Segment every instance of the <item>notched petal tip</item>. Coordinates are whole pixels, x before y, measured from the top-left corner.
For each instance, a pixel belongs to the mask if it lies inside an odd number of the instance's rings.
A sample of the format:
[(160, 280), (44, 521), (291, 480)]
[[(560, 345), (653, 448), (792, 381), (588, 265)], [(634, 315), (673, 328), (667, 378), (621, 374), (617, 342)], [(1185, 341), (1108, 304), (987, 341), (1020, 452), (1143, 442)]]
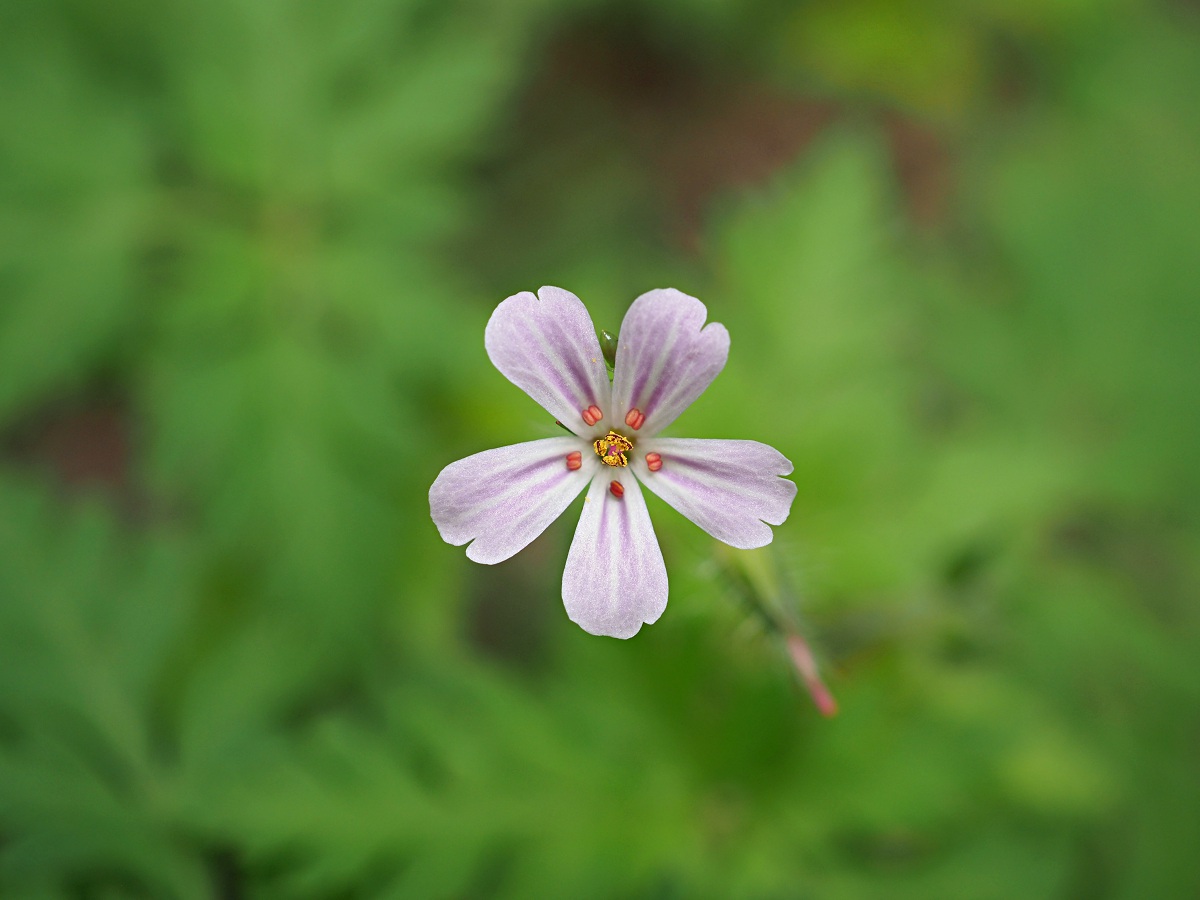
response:
[(769, 445), (763, 444), (764, 447), (768, 447), (774, 452), (775, 456), (774, 464), (770, 468), (772, 474), (782, 477), (790, 475), (794, 472), (794, 464), (782, 453)]
[(573, 305), (577, 304), (583, 306), (582, 302), (578, 296), (571, 291), (552, 285), (543, 285), (537, 290), (537, 298), (543, 302), (559, 302)]
[(629, 622), (597, 622), (573, 618), (568, 611), (568, 618), (589, 634), (596, 636), (627, 640), (637, 635), (643, 626), (653, 624), (658, 620), (659, 615), (645, 621)]
[(466, 547), (465, 553), (468, 559), (478, 564), (487, 565), (495, 565), (510, 559), (523, 548), (506, 548), (502, 550), (474, 538)]

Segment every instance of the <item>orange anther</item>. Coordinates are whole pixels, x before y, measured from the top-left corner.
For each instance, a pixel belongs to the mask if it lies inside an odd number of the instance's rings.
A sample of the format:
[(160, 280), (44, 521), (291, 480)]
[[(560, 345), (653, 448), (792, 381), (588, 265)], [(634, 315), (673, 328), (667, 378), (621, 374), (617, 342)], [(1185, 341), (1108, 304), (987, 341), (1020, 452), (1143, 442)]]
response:
[(592, 405), (581, 412), (581, 416), (587, 425), (592, 426), (596, 424), (603, 416), (602, 412), (596, 405)]
[(625, 418), (625, 424), (637, 431), (645, 421), (645, 414), (641, 413), (639, 409), (633, 407), (627, 414)]
[(582, 456), (580, 451), (575, 451), (567, 455), (566, 460), (567, 468), (572, 471), (580, 469), (582, 465)]
[(614, 497), (620, 499), (624, 493), (624, 489), (622, 485), (619, 481), (613, 480), (610, 484), (610, 491)]
[(659, 471), (662, 467), (662, 457), (657, 453), (648, 453), (645, 457), (648, 469), (652, 472)]

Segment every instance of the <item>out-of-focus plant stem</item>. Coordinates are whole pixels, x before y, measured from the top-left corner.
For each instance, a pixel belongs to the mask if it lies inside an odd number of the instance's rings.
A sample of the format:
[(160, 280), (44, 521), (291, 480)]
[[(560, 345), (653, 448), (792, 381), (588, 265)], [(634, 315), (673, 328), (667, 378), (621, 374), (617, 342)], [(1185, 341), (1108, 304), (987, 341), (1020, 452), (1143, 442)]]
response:
[(771, 547), (754, 550), (740, 550), (718, 543), (717, 560), (726, 579), (747, 610), (772, 638), (782, 645), (820, 713), (828, 718), (836, 715), (838, 708), (836, 700), (822, 680), (817, 662), (797, 620), (795, 591), (789, 586), (777, 551)]

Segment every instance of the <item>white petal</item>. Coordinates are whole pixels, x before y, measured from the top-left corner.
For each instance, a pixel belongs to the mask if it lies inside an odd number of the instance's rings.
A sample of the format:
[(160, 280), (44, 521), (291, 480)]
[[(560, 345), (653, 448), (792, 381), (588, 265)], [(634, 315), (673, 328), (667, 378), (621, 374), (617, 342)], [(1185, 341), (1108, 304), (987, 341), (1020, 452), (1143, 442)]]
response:
[[(793, 466), (781, 453), (768, 445), (748, 440), (715, 440), (655, 438), (638, 442), (631, 466), (647, 488), (715, 538), (741, 549), (760, 547), (772, 542), (773, 534), (769, 525), (781, 525), (786, 519), (797, 490), (795, 484), (781, 477), (792, 472)], [(647, 453), (659, 453), (662, 461), (661, 469), (651, 473), (646, 462)]]
[(615, 416), (621, 420), (635, 408), (647, 417), (639, 432), (644, 436), (656, 434), (668, 426), (703, 392), (725, 365), (729, 349), (729, 334), (722, 324), (712, 323), (704, 327), (707, 311), (703, 303), (675, 289), (658, 289), (639, 296), (627, 312), (620, 329), (613, 383), (613, 403)]
[[(431, 515), (443, 539), (456, 546), (472, 541), (467, 550), (468, 559), (490, 565), (508, 559), (533, 541), (567, 508), (601, 464), (588, 442), (566, 436), (523, 443), (482, 452), (450, 464), (438, 475), (429, 492)], [(568, 470), (565, 457), (574, 451), (581, 451), (581, 469)]]
[(605, 414), (604, 426), (612, 425), (610, 384), (596, 332), (586, 308), (574, 294), (556, 287), (542, 287), (536, 296), (529, 292), (516, 294), (501, 302), (489, 320), (485, 332), (485, 348), (497, 369), (567, 427), (578, 434), (591, 434), (594, 429), (582, 420), (581, 412), (595, 405)]
[[(668, 583), (665, 565), (640, 487), (628, 470), (602, 467), (592, 481), (568, 556), (563, 578), (563, 597), (568, 616), (589, 633), (627, 639), (637, 633), (643, 623), (650, 624), (660, 617), (667, 603)], [(622, 498), (613, 497), (609, 485), (615, 479), (625, 488)]]

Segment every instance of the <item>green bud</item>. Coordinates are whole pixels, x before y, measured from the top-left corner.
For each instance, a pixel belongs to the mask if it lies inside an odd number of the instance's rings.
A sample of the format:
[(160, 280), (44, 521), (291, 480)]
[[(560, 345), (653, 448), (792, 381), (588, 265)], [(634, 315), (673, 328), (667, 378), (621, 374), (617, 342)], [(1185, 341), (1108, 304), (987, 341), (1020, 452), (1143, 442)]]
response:
[(618, 336), (606, 330), (601, 329), (600, 334), (600, 340), (602, 352), (610, 372), (615, 366), (618, 341)]

